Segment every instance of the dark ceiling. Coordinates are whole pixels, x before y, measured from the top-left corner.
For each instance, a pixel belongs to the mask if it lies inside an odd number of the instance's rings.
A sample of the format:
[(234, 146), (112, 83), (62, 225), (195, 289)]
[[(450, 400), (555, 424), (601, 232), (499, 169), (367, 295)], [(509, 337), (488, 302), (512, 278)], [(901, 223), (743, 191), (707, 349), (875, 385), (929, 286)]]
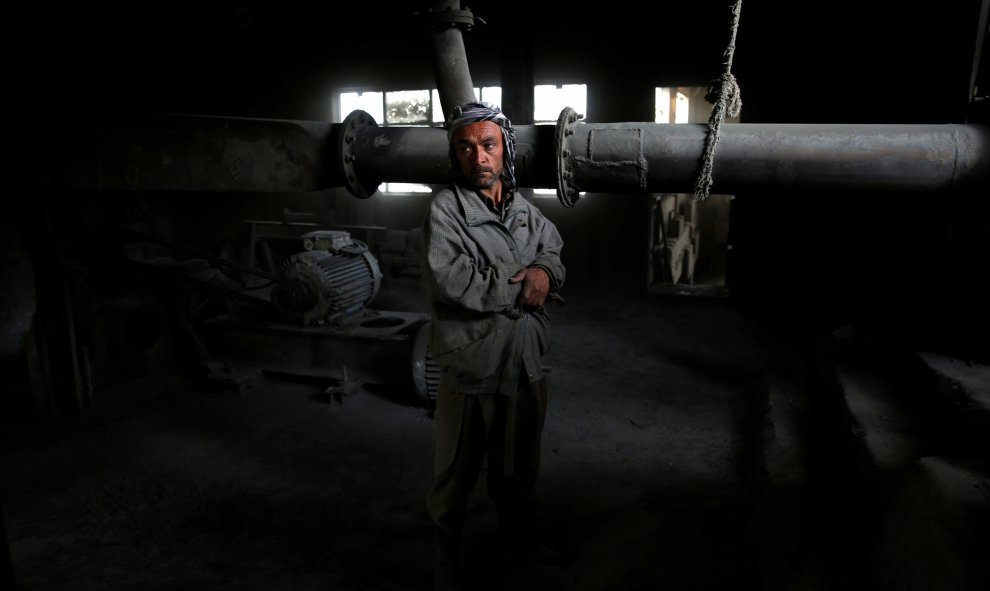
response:
[[(430, 51), (424, 25), (414, 16), (432, 4), (389, 0), (367, 3), (186, 1), (179, 2), (77, 3), (61, 6), (35, 4), (12, 9), (8, 17), (23, 33), (14, 73), (22, 75), (25, 107), (60, 114), (67, 110), (180, 109), (199, 103), (204, 110), (220, 115), (226, 105), (236, 113), (237, 94), (292, 93), (305, 84), (321, 84), (333, 71), (364, 72), (381, 69), (385, 78), (403, 73), (387, 70), (390, 62), (403, 60), (430, 69)], [(786, 105), (774, 104), (772, 112), (746, 111), (764, 120), (798, 121), (814, 116), (801, 106), (814, 103), (815, 93), (867, 102), (870, 120), (915, 122), (917, 93), (930, 95), (932, 122), (960, 121), (964, 116), (957, 107), (966, 103), (972, 76), (981, 0), (956, 0), (917, 7), (892, 0), (839, 0), (818, 4), (773, 0), (743, 3), (732, 69), (743, 87), (764, 87), (793, 96)], [(719, 73), (731, 23), (730, 0), (603, 4), (583, 8), (574, 2), (479, 1), (464, 3), (483, 22), (464, 36), (471, 66), (496, 59), (509, 44), (531, 46), (536, 62), (553, 52), (573, 68), (612, 69), (627, 79), (669, 76), (690, 83), (704, 83)], [(257, 107), (246, 114), (277, 117), (286, 113)]]

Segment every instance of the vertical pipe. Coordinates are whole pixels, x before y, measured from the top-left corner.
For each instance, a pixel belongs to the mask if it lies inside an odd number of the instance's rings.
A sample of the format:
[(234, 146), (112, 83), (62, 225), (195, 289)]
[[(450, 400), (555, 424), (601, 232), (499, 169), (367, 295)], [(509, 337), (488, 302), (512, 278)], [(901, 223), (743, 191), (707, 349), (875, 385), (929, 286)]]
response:
[[(468, 65), (462, 31), (453, 18), (455, 13), (459, 15), (470, 14), (460, 10), (459, 2), (452, 0), (435, 0), (431, 9), (430, 27), (433, 46), (433, 67), (444, 116), (448, 117), (455, 106), (475, 99), (474, 87)], [(450, 20), (444, 17), (451, 14)]]

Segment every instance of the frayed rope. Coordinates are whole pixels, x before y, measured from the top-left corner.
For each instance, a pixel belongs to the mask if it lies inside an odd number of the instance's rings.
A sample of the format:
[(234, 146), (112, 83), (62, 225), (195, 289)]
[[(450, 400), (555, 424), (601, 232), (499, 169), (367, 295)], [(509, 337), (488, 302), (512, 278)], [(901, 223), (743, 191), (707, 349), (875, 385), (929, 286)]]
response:
[(695, 185), (694, 196), (695, 200), (700, 201), (707, 199), (713, 180), (713, 167), (715, 147), (719, 139), (721, 123), (726, 116), (735, 117), (739, 115), (742, 105), (740, 89), (735, 78), (731, 73), (731, 68), (740, 16), (742, 0), (737, 0), (731, 10), (733, 16), (729, 43), (724, 53), (725, 61), (725, 72), (711, 84), (705, 99), (714, 105), (708, 125), (709, 129), (702, 158), (702, 167)]

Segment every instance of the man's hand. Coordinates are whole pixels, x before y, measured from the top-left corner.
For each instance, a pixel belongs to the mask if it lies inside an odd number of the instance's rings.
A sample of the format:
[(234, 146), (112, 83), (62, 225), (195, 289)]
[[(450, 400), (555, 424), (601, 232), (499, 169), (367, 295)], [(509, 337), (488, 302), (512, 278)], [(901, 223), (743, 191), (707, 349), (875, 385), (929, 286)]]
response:
[(515, 274), (509, 279), (509, 283), (513, 284), (522, 282), (522, 290), (517, 299), (517, 304), (523, 307), (533, 307), (538, 308), (543, 306), (550, 287), (550, 279), (548, 273), (543, 269), (539, 267), (534, 267), (521, 270)]

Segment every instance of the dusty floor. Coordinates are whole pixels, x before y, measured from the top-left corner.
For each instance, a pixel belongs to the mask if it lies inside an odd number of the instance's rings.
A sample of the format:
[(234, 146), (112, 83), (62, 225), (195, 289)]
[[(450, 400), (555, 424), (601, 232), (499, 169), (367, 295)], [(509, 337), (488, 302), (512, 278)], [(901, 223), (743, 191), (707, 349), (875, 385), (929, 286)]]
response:
[[(151, 375), (119, 387), (108, 401), (82, 419), (3, 427), (0, 501), (20, 590), (224, 589), (293, 590), (427, 590), (432, 584), (432, 531), (423, 506), (431, 475), (432, 418), (408, 393), (368, 386), (336, 403), (320, 396), (326, 384), (270, 378), (245, 391), (168, 375)], [(763, 589), (751, 544), (749, 501), (744, 467), (747, 396), (768, 368), (799, 364), (797, 353), (721, 301), (645, 295), (618, 295), (595, 289), (568, 290), (566, 306), (552, 309), (556, 342), (546, 361), (552, 368), (540, 494), (544, 530), (567, 552), (563, 570), (535, 571), (505, 562), (495, 551), (495, 514), (479, 481), (470, 512), (465, 556), (471, 590)], [(373, 308), (423, 310), (414, 279), (392, 281)]]

